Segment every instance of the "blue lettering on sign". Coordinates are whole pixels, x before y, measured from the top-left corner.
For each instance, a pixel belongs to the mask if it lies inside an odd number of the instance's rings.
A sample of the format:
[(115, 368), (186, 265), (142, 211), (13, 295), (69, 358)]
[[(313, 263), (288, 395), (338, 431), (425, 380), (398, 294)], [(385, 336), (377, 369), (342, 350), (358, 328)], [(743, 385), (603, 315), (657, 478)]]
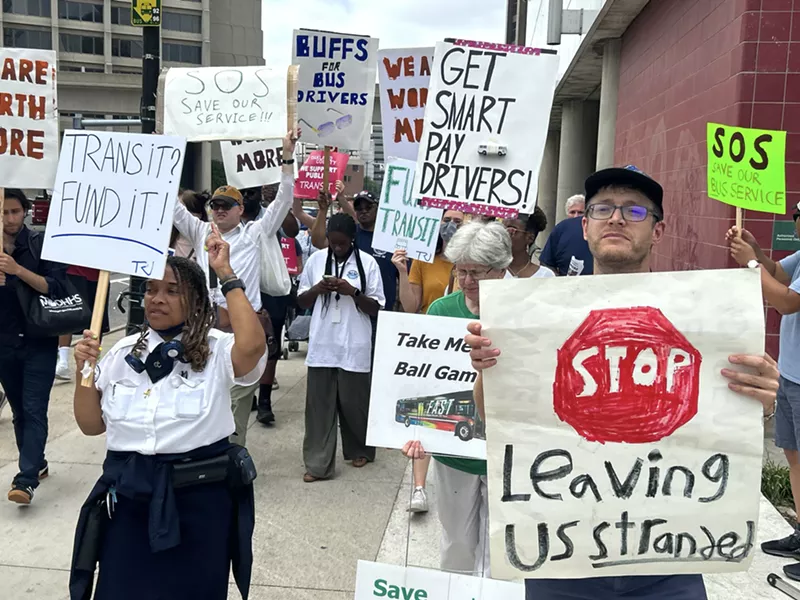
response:
[(330, 37), (324, 34), (299, 34), (296, 39), (296, 57), (308, 58), (339, 59), (346, 60), (350, 54), (356, 61), (365, 62), (369, 56), (369, 39), (356, 39), (349, 37)]
[(345, 84), (345, 74), (343, 73), (317, 72), (314, 76), (313, 87), (317, 88), (321, 87), (334, 88), (343, 88)]
[(141, 271), (147, 278), (153, 273), (154, 267), (154, 262), (142, 261), (132, 261), (134, 268), (134, 273), (138, 273)]

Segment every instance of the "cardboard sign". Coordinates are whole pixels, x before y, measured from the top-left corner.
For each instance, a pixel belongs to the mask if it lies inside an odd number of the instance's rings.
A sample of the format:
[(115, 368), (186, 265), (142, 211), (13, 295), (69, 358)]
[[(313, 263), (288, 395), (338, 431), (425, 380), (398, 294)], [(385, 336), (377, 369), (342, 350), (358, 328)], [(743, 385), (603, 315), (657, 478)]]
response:
[(780, 214), (786, 214), (786, 183), (785, 172), (786, 132), (735, 127), (713, 123), (707, 123), (708, 170), (708, 197), (743, 209)]
[(282, 237), (280, 240), (282, 253), (289, 275), (297, 275), (299, 271), (298, 262), (298, 258), (295, 245), (295, 239), (293, 238)]
[(7, 187), (30, 188), (52, 188), (58, 162), (58, 144), (59, 138), (56, 93), (56, 52), (47, 50), (0, 48), (0, 135), (0, 171), (3, 175), (1, 185)]
[(433, 62), (434, 48), (423, 48), (379, 50), (378, 59), (382, 129), (385, 156), (417, 161), (420, 141), (423, 130), (425, 108), (428, 96), (428, 89)]
[(265, 139), (267, 140), (220, 142), (220, 146), (227, 183), (238, 188), (243, 189), (276, 183), (280, 182), (282, 167), (281, 163), (282, 155), (282, 139)]
[(535, 49), (516, 46), (459, 41), (454, 44), (437, 43), (418, 161), (415, 194), (426, 205), (500, 217), (522, 213), (532, 213), (536, 204), (539, 170), (544, 150), (557, 76), (558, 56)]
[(375, 346), (381, 350), (375, 353), (367, 434), (367, 445), (400, 449), (409, 440), (420, 440), (427, 452), (482, 459), (486, 456), (485, 427), (476, 410), (472, 392), (477, 373), (471, 366), (468, 347), (464, 342), (468, 319), (380, 311)]
[(800, 250), (800, 239), (797, 234), (794, 221), (781, 221), (775, 220), (773, 226), (772, 250), (777, 250), (790, 251), (795, 252)]
[(298, 121), (303, 130), (303, 141), (321, 146), (336, 146), (343, 149), (356, 150), (368, 148), (371, 128), (376, 77), (378, 40), (370, 37), (302, 29), (294, 31), (293, 46), (293, 64), (300, 66), (298, 90)]
[(373, 600), (378, 598), (405, 600), (525, 600), (525, 591), (523, 584), (498, 581), (487, 578), (474, 577), (414, 567), (406, 567), (376, 563), (359, 560), (354, 600)]
[[(305, 199), (317, 199), (319, 192), (322, 188), (324, 172), (324, 150), (317, 150), (310, 154), (301, 168), (295, 181), (294, 192), (294, 197)], [(329, 181), (329, 192), (335, 199), (336, 195), (335, 183), (343, 179), (345, 170), (349, 159), (349, 155), (335, 152), (330, 152)]]
[(386, 164), (373, 241), (373, 248), (392, 253), (397, 249), (406, 249), (408, 257), (430, 263), (434, 260), (443, 209), (420, 206), (412, 196), (414, 176), (416, 164), (407, 160), (390, 158)]
[(753, 557), (759, 506), (763, 436), (761, 403), (732, 391), (719, 370), (729, 366), (728, 356), (735, 353), (759, 355), (764, 352), (764, 322), (759, 273), (746, 269), (481, 282), (481, 321), (493, 345), (502, 351), (496, 366), (484, 373), (492, 576), (500, 578), (577, 578), (606, 576), (746, 571)]
[(257, 136), (263, 138), (281, 138), (286, 135), (287, 112), (286, 107), (286, 72), (263, 66), (239, 67), (171, 68), (166, 73), (164, 111), (164, 134), (184, 136), (191, 142), (222, 140), (251, 140)]
[(66, 130), (64, 135), (42, 252), (42, 258), (63, 263), (154, 279), (163, 277), (172, 225), (173, 211), (177, 196), (185, 152), (185, 139), (180, 137), (77, 130)]

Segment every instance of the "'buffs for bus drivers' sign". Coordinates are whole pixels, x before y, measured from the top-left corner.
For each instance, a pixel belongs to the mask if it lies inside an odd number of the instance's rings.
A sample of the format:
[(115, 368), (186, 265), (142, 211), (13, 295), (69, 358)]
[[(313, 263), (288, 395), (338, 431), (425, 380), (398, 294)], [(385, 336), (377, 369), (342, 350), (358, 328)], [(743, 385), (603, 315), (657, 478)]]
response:
[(396, 599), (401, 600), (524, 600), (525, 592), (523, 584), (498, 581), (488, 578), (475, 577), (419, 568), (376, 563), (359, 560), (354, 600)]
[(25, 188), (52, 188), (58, 161), (58, 117), (56, 97), (56, 52), (47, 50), (0, 48), (0, 156), (1, 186)]
[(373, 241), (373, 248), (391, 253), (398, 249), (405, 249), (408, 257), (428, 263), (432, 263), (434, 259), (443, 209), (420, 206), (418, 202), (412, 195), (416, 163), (407, 160), (390, 158), (386, 164)]
[(481, 322), (501, 357), (484, 378), (486, 419), (490, 429), (488, 452), (491, 575), (502, 579), (582, 577), (747, 571), (756, 548), (763, 436), (761, 403), (731, 391), (721, 373), (731, 355), (764, 353), (764, 320), (758, 272), (744, 269), (696, 272), (654, 273), (545, 280), (526, 279), (481, 283)]
[(785, 162), (786, 146), (786, 132), (737, 127), (713, 123), (707, 123), (708, 170), (708, 197), (744, 209), (785, 215), (786, 191)]
[(286, 99), (287, 80), (286, 71), (263, 66), (235, 67), (170, 68), (166, 73), (164, 88), (164, 134), (184, 136), (191, 142), (222, 140), (252, 140), (254, 135), (266, 138), (282, 138), (286, 133), (287, 116)]
[(364, 36), (301, 29), (294, 31), (293, 48), (293, 64), (300, 66), (299, 73), (297, 110), (304, 141), (319, 146), (333, 146), (349, 150), (360, 150), (368, 147), (372, 119), (376, 77), (378, 39)]
[(45, 236), (42, 258), (58, 262), (159, 280), (163, 276), (172, 226), (172, 217), (182, 170), (186, 140), (180, 137), (77, 130), (66, 130), (64, 135)]
[(556, 82), (558, 56), (534, 48), (463, 41), (454, 44), (437, 42), (417, 166), (415, 197), (422, 197), (422, 204), (446, 209), (451, 208), (499, 217), (521, 213), (532, 214), (536, 203), (539, 170), (544, 150)]
[(390, 49), (380, 50), (378, 54), (378, 66), (382, 131), (384, 147), (384, 156), (416, 161), (418, 157), (419, 143), (422, 136), (425, 108), (428, 97), (428, 89), (433, 61), (434, 48)]
[(264, 140), (246, 141), (220, 142), (220, 146), (227, 183), (239, 189), (245, 189), (279, 182), (281, 175), (282, 139), (266, 139)]
[(474, 402), (472, 390), (478, 374), (471, 367), (469, 348), (463, 341), (469, 320), (438, 316), (397, 313), (381, 311), (378, 320), (376, 348), (373, 370), (367, 434), (367, 445), (400, 449), (409, 440), (420, 440), (427, 452), (480, 459), (486, 458), (485, 429)]

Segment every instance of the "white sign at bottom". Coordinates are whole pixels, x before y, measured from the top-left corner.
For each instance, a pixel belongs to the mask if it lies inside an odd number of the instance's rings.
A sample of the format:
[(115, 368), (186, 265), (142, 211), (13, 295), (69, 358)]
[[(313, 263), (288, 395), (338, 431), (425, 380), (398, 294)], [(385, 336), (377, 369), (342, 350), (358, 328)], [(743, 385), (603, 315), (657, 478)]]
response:
[(406, 600), (524, 600), (525, 593), (523, 584), (469, 576), (413, 567), (406, 567), (359, 561), (354, 600), (372, 600), (379, 598)]

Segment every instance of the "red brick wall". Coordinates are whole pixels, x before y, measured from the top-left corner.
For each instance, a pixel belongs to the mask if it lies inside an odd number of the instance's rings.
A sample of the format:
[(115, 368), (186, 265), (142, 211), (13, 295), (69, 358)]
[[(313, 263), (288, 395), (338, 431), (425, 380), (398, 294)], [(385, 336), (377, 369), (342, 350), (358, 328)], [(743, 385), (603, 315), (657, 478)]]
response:
[[(735, 209), (707, 197), (706, 123), (710, 121), (740, 126), (787, 130), (787, 207), (794, 207), (800, 199), (800, 75), (800, 0), (675, 0), (649, 3), (623, 36), (615, 159), (618, 164), (635, 164), (660, 181), (665, 188), (666, 237), (655, 251), (654, 269), (674, 270), (733, 267), (724, 244), (724, 233), (735, 221)], [(773, 216), (765, 213), (746, 212), (745, 224), (765, 249), (771, 248)], [(767, 312), (767, 349), (776, 356), (779, 317), (773, 308)], [(777, 219), (791, 219), (791, 208)], [(782, 258), (786, 253), (775, 252), (773, 258)]]

